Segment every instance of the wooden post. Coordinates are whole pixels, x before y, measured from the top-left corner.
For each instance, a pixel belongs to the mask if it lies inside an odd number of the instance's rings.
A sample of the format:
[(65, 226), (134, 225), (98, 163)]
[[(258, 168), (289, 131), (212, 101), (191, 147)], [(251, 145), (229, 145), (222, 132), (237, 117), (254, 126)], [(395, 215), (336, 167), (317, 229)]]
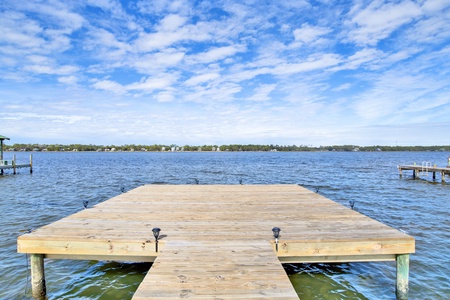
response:
[[(2, 166), (3, 164), (3, 139), (0, 139), (0, 159)], [(4, 173), (3, 169), (1, 169), (0, 172), (1, 175), (5, 174)]]
[(31, 277), (32, 293), (33, 298), (41, 300), (46, 299), (46, 287), (45, 283), (44, 260), (44, 254), (30, 254), (31, 273)]
[[(0, 139), (0, 160), (3, 160), (3, 139)], [(2, 163), (3, 165), (3, 162)]]
[(396, 255), (396, 267), (397, 271), (396, 288), (396, 295), (397, 299), (401, 300), (405, 300), (408, 299), (409, 283), (409, 254), (400, 254)]
[(447, 182), (445, 180), (445, 173), (443, 170), (441, 173), (441, 177), (442, 183), (443, 183)]
[(16, 172), (16, 156), (14, 153), (12, 162), (13, 168), (13, 173), (15, 176)]
[(33, 165), (32, 160), (32, 154), (30, 154), (30, 174), (34, 173), (33, 172), (32, 165)]

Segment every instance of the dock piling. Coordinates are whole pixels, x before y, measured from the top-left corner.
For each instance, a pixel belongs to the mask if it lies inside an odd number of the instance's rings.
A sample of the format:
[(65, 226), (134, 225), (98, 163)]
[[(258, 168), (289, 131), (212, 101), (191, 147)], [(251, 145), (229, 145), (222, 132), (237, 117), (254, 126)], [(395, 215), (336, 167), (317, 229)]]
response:
[(34, 299), (41, 300), (47, 299), (46, 296), (45, 271), (44, 273), (44, 254), (30, 254), (31, 276), (31, 281), (32, 295)]
[(396, 296), (398, 300), (407, 300), (408, 298), (409, 284), (409, 254), (398, 254), (400, 255), (396, 255), (396, 268), (397, 272), (396, 287)]

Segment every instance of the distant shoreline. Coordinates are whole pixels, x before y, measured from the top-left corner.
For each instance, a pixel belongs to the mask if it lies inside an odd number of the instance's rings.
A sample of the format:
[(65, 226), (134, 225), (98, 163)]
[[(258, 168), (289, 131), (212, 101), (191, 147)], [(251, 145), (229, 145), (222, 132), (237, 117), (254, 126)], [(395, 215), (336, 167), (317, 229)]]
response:
[(15, 144), (11, 145), (4, 145), (4, 151), (27, 152), (393, 152), (416, 151), (446, 152), (450, 151), (450, 145), (438, 146), (382, 146), (378, 145), (374, 146), (340, 145), (314, 147), (303, 145), (260, 145), (252, 144), (242, 145), (238, 144), (224, 145), (210, 145), (196, 146), (184, 145), (186, 146), (156, 144), (152, 145), (123, 145), (119, 146), (115, 145), (90, 145), (74, 144), (66, 145), (54, 144), (50, 145), (46, 144)]

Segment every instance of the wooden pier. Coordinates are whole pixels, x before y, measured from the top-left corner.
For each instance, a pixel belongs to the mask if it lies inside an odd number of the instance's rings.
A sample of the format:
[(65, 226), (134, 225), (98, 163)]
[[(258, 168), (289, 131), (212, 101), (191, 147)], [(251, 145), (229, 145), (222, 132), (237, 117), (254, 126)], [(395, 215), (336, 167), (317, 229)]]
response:
[(0, 162), (0, 174), (2, 175), (4, 174), (4, 170), (13, 170), (13, 174), (15, 174), (17, 173), (17, 169), (22, 168), (29, 168), (30, 170), (30, 175), (33, 171), (32, 164), (33, 166), (32, 159), (32, 155), (30, 155), (30, 159), (29, 163), (21, 164), (17, 163), (15, 154), (14, 156), (13, 154), (13, 159), (11, 160), (3, 160), (3, 158)]
[(446, 182), (445, 177), (445, 175), (450, 175), (450, 166), (448, 167), (436, 167), (436, 165), (434, 165), (423, 163), (425, 164), (419, 165), (408, 165), (398, 166), (398, 168), (401, 178), (403, 175), (403, 171), (406, 170), (411, 170), (413, 171), (413, 175), (412, 175), (414, 179), (419, 178), (423, 175), (428, 175), (430, 172), (432, 175), (432, 179), (436, 181), (436, 173), (440, 173), (442, 183)]
[[(35, 298), (43, 298), (45, 294), (44, 258), (131, 261), (154, 261), (153, 265), (134, 295), (133, 300), (156, 299), (179, 299), (188, 297), (192, 299), (299, 299), (282, 267), (282, 262), (328, 262), (397, 261), (397, 299), (407, 299), (408, 289), (409, 254), (415, 252), (415, 242), (413, 237), (394, 229), (297, 185), (145, 185), (84, 210), (18, 238), (18, 252), (32, 254), (32, 291)], [(275, 226), (281, 228), (280, 238), (275, 241), (272, 230)], [(152, 233), (154, 227), (159, 227), (161, 231), (157, 244)]]

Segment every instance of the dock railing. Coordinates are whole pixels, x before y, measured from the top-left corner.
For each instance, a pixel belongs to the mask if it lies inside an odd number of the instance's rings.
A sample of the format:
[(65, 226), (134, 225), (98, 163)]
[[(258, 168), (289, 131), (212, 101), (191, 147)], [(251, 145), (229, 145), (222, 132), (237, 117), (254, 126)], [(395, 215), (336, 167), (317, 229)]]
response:
[[(423, 161), (422, 164), (422, 170), (421, 172), (426, 174), (427, 178), (428, 176), (428, 171), (430, 166), (431, 168), (431, 162), (429, 161)], [(422, 173), (419, 173), (419, 177), (421, 174)]]

